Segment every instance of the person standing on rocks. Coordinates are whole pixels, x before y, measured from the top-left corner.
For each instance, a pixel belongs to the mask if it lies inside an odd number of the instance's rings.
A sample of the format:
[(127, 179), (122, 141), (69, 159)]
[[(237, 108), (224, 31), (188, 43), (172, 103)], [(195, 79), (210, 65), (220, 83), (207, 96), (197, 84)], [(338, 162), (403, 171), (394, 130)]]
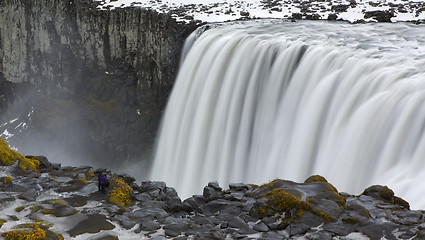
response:
[(98, 183), (98, 185), (99, 191), (103, 192), (104, 194), (105, 192), (106, 187), (108, 187), (109, 183), (107, 179), (106, 172), (103, 172), (99, 175), (98, 180), (99, 185)]

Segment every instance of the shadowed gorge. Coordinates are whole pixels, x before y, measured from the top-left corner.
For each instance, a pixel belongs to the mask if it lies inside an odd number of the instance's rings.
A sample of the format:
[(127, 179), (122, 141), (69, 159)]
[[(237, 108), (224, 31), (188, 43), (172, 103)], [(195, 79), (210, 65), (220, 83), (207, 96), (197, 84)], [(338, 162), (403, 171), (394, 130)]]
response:
[(0, 134), (22, 152), (43, 154), (56, 161), (68, 164), (92, 164), (98, 166), (107, 165), (116, 167), (125, 162), (130, 163), (134, 161), (147, 163), (149, 158), (161, 114), (175, 77), (183, 41), (197, 25), (178, 23), (168, 15), (142, 9), (130, 8), (107, 11), (97, 10), (94, 2), (85, 0), (71, 1), (48, 0), (24, 1), (7, 0), (0, 2), (0, 76), (1, 91), (0, 106), (2, 124), (0, 128)]

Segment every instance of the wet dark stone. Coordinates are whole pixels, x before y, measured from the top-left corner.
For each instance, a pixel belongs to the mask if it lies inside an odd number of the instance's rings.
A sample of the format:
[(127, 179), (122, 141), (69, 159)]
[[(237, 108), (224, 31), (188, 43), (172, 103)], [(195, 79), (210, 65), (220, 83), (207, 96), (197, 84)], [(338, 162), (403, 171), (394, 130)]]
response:
[(329, 20), (333, 21), (337, 20), (338, 16), (336, 13), (331, 13), (330, 15), (329, 13), (327, 20)]
[(24, 193), (19, 196), (19, 198), (23, 199), (27, 201), (35, 201), (36, 197), (39, 195), (37, 191), (38, 190), (33, 189), (29, 189), (29, 190), (24, 192)]
[(114, 218), (114, 219), (119, 221), (122, 227), (128, 230), (129, 229), (133, 228), (136, 224), (136, 223), (127, 217), (122, 215), (116, 215)]
[(265, 232), (269, 231), (269, 228), (262, 222), (258, 222), (260, 223), (255, 224), (253, 227), (254, 230), (260, 232)]
[(392, 11), (387, 10), (383, 11), (382, 10), (378, 10), (376, 11), (369, 11), (365, 12), (364, 17), (366, 19), (368, 18), (372, 18), (378, 21), (379, 22), (391, 22), (391, 18), (394, 17), (394, 12)]
[(312, 232), (308, 232), (304, 237), (305, 239), (312, 240), (329, 240), (333, 239), (331, 234), (327, 232), (323, 231), (316, 231)]
[(345, 5), (339, 4), (341, 5), (332, 5), (331, 10), (334, 12), (344, 12), (351, 6), (349, 5)]
[(223, 195), (222, 191), (220, 190), (216, 190), (215, 188), (207, 186), (207, 187), (204, 188), (203, 192), (203, 196), (209, 201), (218, 199), (222, 197)]
[(239, 191), (246, 191), (252, 189), (252, 186), (241, 183), (231, 183), (229, 184), (229, 188), (230, 190)]
[(64, 204), (55, 204), (53, 209), (54, 213), (53, 214), (57, 217), (61, 217), (70, 216), (77, 213), (78, 211), (74, 208), (68, 205)]
[(299, 220), (299, 222), (301, 222), (307, 225), (308, 226), (314, 227), (318, 226), (324, 222), (323, 219), (315, 214), (311, 213), (310, 211), (306, 211), (303, 215)]
[(199, 211), (200, 207), (204, 205), (207, 201), (203, 196), (199, 195), (195, 195), (183, 201), (185, 203), (189, 204), (189, 205), (193, 210), (198, 211)]
[(351, 233), (352, 232), (354, 232), (354, 226), (353, 226), (349, 224), (337, 223), (333, 222), (331, 223), (327, 223), (323, 226), (323, 230), (334, 234), (338, 236), (345, 236)]
[(135, 178), (125, 173), (122, 173), (117, 176), (121, 178), (128, 184), (133, 184), (131, 183), (135, 182)]
[(231, 192), (231, 193), (226, 195), (225, 198), (227, 200), (235, 201), (239, 201), (243, 200), (244, 196), (245, 196), (243, 192)]
[(98, 237), (92, 238), (92, 240), (119, 240), (119, 238), (118, 237), (113, 235), (105, 234), (105, 235)]
[(158, 222), (152, 221), (146, 221), (148, 222), (144, 222), (140, 224), (141, 229), (144, 231), (152, 231), (157, 230), (161, 228), (160, 224), (156, 223)]
[(261, 235), (263, 236), (258, 239), (261, 240), (276, 240), (289, 239), (289, 236), (285, 234), (284, 236), (283, 233), (279, 234), (278, 234), (275, 232), (265, 232)]
[(152, 201), (152, 198), (146, 193), (139, 193), (141, 194), (136, 194), (135, 197), (136, 200), (142, 202)]
[(92, 214), (94, 215), (89, 215), (87, 216), (88, 218), (80, 222), (75, 226), (69, 230), (67, 232), (71, 235), (69, 236), (74, 237), (81, 234), (88, 233), (96, 233), (101, 231), (102, 230), (111, 230), (115, 228), (115, 226), (108, 221), (107, 221), (105, 216), (100, 214)]
[(218, 182), (216, 181), (212, 181), (214, 182), (209, 182), (208, 185), (208, 187), (212, 188), (217, 191), (222, 191), (222, 188), (220, 187)]
[(215, 200), (210, 202), (209, 202), (201, 206), (200, 207), (201, 211), (206, 215), (214, 215), (228, 206), (228, 202), (227, 201), (219, 200)]
[(242, 208), (237, 206), (228, 206), (221, 210), (219, 215), (217, 217), (221, 220), (225, 221), (229, 221), (233, 217), (241, 215), (242, 211)]
[(407, 225), (418, 224), (420, 221), (423, 215), (421, 211), (398, 211), (400, 212), (396, 212), (397, 219), (397, 223), (398, 222), (403, 225)]
[(400, 226), (397, 225), (389, 222), (381, 223), (370, 222), (370, 223), (364, 226), (357, 226), (356, 230), (363, 233), (367, 236), (372, 239), (380, 239), (384, 237), (388, 239), (396, 239), (396, 237), (391, 233)]
[(64, 199), (67, 203), (74, 207), (79, 207), (83, 206), (87, 204), (87, 197), (79, 195), (75, 195)]
[(230, 227), (240, 229), (245, 228), (249, 228), (248, 224), (243, 220), (239, 217), (237, 216), (232, 218), (231, 218), (228, 224), (229, 226)]
[(304, 235), (310, 228), (311, 227), (303, 223), (297, 223), (299, 222), (291, 224), (287, 227), (291, 236), (297, 236)]

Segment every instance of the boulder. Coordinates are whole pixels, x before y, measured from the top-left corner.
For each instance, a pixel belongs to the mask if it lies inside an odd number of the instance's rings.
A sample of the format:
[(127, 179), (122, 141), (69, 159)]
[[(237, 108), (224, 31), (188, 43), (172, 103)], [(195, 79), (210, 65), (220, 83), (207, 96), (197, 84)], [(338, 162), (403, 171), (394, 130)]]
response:
[(210, 182), (208, 183), (208, 187), (209, 187), (217, 191), (222, 191), (222, 188), (220, 187), (218, 182), (216, 181), (212, 181), (214, 182)]
[(27, 201), (35, 201), (36, 198), (39, 194), (37, 190), (33, 189), (28, 189), (30, 190), (26, 191), (19, 196), (20, 199), (23, 199)]
[(141, 222), (140, 226), (143, 231), (153, 231), (157, 230), (161, 228), (160, 224), (155, 221), (147, 221), (142, 223)]
[(87, 215), (87, 219), (83, 220), (80, 222), (75, 226), (69, 230), (67, 231), (70, 235), (71, 237), (75, 237), (82, 234), (87, 233), (97, 233), (103, 230), (111, 230), (115, 228), (115, 226), (108, 221), (104, 215), (100, 214), (93, 214), (91, 215)]
[(390, 10), (378, 10), (374, 11), (366, 11), (364, 15), (364, 17), (365, 19), (372, 18), (379, 22), (391, 22), (391, 18), (394, 17), (394, 12)]
[(211, 201), (201, 206), (200, 207), (201, 212), (206, 215), (214, 215), (218, 213), (225, 208), (229, 206), (229, 201), (219, 199), (217, 200)]

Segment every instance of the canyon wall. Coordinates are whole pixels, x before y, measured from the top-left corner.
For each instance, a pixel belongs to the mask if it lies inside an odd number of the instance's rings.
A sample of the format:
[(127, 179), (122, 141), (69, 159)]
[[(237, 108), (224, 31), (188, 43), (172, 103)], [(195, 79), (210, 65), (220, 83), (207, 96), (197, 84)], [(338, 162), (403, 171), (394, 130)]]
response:
[(175, 78), (181, 51), (184, 40), (199, 24), (177, 22), (168, 15), (138, 8), (127, 8), (105, 11), (97, 10), (95, 2), (84, 0), (1, 0), (0, 5), (0, 119), (4, 122), (16, 118), (20, 119), (16, 123), (26, 123), (24, 128), (12, 123), (3, 126), (9, 133), (15, 129), (14, 135), (7, 140), (23, 152), (49, 155), (55, 148), (53, 156), (66, 157), (88, 161), (113, 163), (138, 159), (152, 147), (162, 112)]

